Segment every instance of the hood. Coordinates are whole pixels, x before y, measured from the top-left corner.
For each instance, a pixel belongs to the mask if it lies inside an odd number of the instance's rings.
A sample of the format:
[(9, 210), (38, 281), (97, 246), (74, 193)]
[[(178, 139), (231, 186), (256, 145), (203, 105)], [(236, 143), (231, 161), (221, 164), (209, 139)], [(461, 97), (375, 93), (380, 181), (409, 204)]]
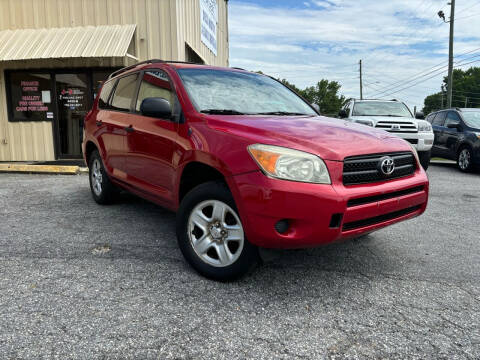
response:
[(252, 143), (258, 143), (282, 146), (315, 154), (326, 160), (341, 161), (348, 156), (399, 151), (411, 151), (410, 145), (403, 140), (382, 130), (375, 129), (371, 127), (342, 120), (323, 117), (291, 116), (235, 116), (207, 115), (207, 125), (213, 129), (248, 139)]
[(368, 120), (372, 121), (376, 124), (377, 122), (382, 121), (401, 123), (415, 123), (418, 121), (414, 118), (410, 117), (404, 117), (382, 116), (353, 116), (349, 118), (351, 119), (349, 120)]

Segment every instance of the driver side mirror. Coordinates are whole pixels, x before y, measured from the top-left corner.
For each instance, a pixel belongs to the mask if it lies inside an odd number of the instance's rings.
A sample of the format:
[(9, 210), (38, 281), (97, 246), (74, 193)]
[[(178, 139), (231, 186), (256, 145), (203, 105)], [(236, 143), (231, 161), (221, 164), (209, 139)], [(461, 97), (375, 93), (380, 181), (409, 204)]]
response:
[(172, 115), (172, 110), (169, 101), (163, 98), (159, 97), (152, 97), (146, 98), (142, 101), (140, 108), (141, 115), (157, 118), (167, 119), (171, 119)]
[(456, 123), (451, 123), (447, 124), (447, 128), (455, 129), (460, 130), (461, 127), (459, 122), (454, 122)]
[(339, 112), (338, 116), (343, 119), (348, 117), (348, 115), (345, 109), (341, 109)]
[(421, 120), (425, 119), (424, 113), (422, 112), (418, 112), (415, 114), (415, 118), (417, 119), (421, 119)]

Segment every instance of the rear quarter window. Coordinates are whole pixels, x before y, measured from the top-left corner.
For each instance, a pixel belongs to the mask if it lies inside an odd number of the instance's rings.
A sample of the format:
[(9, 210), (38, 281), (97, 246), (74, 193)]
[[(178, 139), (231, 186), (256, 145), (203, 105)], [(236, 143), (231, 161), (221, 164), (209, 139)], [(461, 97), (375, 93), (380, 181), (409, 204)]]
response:
[(132, 101), (136, 94), (135, 94), (138, 76), (138, 72), (134, 74), (130, 75), (120, 78), (115, 89), (111, 103), (111, 109), (121, 111), (130, 111)]
[(98, 104), (99, 108), (104, 109), (108, 108), (108, 100), (112, 91), (115, 81), (109, 81), (104, 83), (101, 90)]

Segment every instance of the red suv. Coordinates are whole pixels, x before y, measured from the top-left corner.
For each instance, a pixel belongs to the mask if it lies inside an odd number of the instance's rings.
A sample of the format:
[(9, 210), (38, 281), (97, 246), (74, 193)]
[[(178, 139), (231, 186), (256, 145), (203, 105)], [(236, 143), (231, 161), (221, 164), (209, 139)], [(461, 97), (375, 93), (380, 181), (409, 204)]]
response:
[(85, 121), (84, 130), (83, 153), (90, 170), (90, 184), (94, 200), (101, 204), (111, 202), (117, 192), (121, 188), (177, 212), (177, 235), (179, 247), (188, 262), (202, 275), (219, 280), (227, 280), (239, 277), (251, 269), (259, 260), (258, 247), (277, 248), (299, 248), (312, 247), (362, 235), (423, 213), (427, 205), (429, 183), (415, 150), (405, 141), (384, 131), (345, 121), (318, 116), (313, 107), (281, 83), (267, 76), (236, 69), (151, 60), (114, 72), (105, 83)]

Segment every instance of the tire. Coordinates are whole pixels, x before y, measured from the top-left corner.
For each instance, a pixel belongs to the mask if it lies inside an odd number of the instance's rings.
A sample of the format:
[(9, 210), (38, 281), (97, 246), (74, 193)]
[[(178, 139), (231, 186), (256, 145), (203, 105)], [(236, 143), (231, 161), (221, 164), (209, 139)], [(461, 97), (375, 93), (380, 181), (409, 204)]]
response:
[(471, 149), (467, 146), (462, 146), (458, 152), (457, 157), (457, 165), (461, 172), (471, 172), (473, 169), (472, 157), (472, 153)]
[(229, 281), (237, 279), (248, 273), (256, 266), (260, 259), (258, 248), (249, 242), (245, 236), (234, 200), (227, 186), (221, 182), (207, 182), (196, 187), (187, 194), (182, 201), (177, 216), (176, 232), (178, 244), (183, 255), (189, 264), (199, 273), (208, 278), (219, 281)]
[(92, 195), (95, 201), (99, 204), (103, 205), (112, 203), (116, 196), (118, 192), (117, 188), (113, 185), (108, 176), (106, 172), (101, 158), (99, 154), (98, 150), (94, 150), (91, 155), (89, 161), (89, 175), (90, 187)]
[(422, 166), (424, 170), (426, 170), (428, 169), (431, 157), (431, 151), (421, 151), (423, 152), (418, 152), (419, 159)]

